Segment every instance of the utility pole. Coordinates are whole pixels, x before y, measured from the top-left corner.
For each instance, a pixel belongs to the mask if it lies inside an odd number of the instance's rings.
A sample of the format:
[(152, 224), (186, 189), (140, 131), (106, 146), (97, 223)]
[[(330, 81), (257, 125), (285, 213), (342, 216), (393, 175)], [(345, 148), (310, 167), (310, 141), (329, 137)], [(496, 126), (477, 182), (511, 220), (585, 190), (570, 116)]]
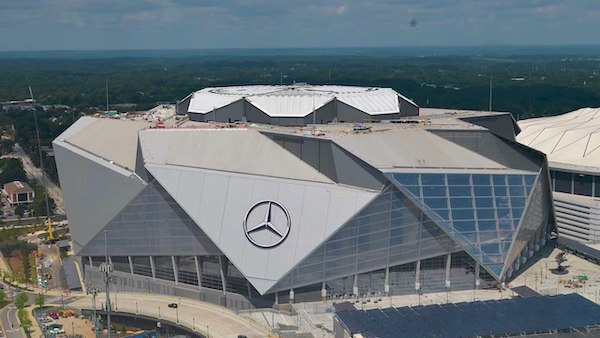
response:
[(98, 291), (97, 287), (92, 287), (90, 291), (92, 293), (93, 307), (93, 323), (94, 327), (95, 337), (98, 337), (98, 325), (96, 305), (96, 298)]
[(490, 76), (489, 93), (489, 109), (490, 113), (492, 111), (492, 107), (493, 91), (493, 80), (492, 76)]
[(313, 119), (313, 137), (316, 133), (316, 118), (315, 103), (315, 99), (314, 94), (312, 98), (313, 107), (312, 111)]
[(111, 278), (110, 273), (112, 272), (113, 266), (109, 263), (107, 235), (107, 230), (104, 230), (105, 244), (105, 262), (100, 265), (100, 270), (104, 273), (105, 277), (104, 278), (105, 282), (106, 294), (106, 302), (107, 320), (107, 324), (108, 338), (111, 338), (111, 319), (110, 314), (111, 310), (110, 295), (109, 291), (110, 287)]
[(106, 110), (108, 113), (109, 109), (109, 102), (108, 85), (108, 81), (106, 78)]
[(49, 227), (48, 231), (51, 236), (50, 221), (50, 214), (48, 196), (47, 181), (44, 172), (44, 166), (39, 131), (39, 127), (37, 117), (37, 111), (35, 107), (35, 102), (31, 87), (28, 83), (28, 87), (31, 99), (34, 104), (34, 108), (33, 112), (34, 116), (34, 122), (35, 126), (37, 143), (38, 149), (40, 170), (42, 171), (42, 178), (44, 190), (45, 202), (47, 214), (47, 223)]

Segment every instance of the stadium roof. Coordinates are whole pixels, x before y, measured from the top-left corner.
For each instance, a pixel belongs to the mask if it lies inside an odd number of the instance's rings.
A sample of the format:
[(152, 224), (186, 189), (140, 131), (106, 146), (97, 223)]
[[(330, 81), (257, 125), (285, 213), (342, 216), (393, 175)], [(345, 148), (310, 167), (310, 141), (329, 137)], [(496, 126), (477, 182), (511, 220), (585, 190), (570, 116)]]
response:
[(414, 104), (411, 100), (389, 88), (360, 87), (348, 86), (317, 86), (302, 84), (274, 86), (265, 86), (261, 85), (206, 88), (193, 93), (188, 110), (191, 113), (207, 114), (214, 110), (244, 99), (271, 117), (305, 117), (315, 110), (335, 99), (371, 115), (391, 114), (399, 112), (398, 96)]
[(517, 298), (506, 300), (494, 300), (463, 303), (365, 310), (338, 311), (337, 316), (348, 331), (352, 334), (360, 333), (365, 337), (433, 337), (516, 336), (554, 331), (568, 331), (581, 328), (584, 333), (586, 327), (600, 324), (600, 306), (577, 294), (528, 298)]
[(517, 141), (545, 153), (551, 167), (600, 173), (600, 108), (583, 108), (575, 111), (556, 116), (527, 119), (518, 122), (522, 132), (517, 136)]
[[(447, 170), (480, 169), (487, 172), (496, 170), (505, 171), (510, 168), (491, 159), (436, 135), (429, 130), (484, 130), (484, 128), (468, 123), (449, 115), (440, 115), (425, 118), (408, 117), (395, 123), (377, 123), (360, 125), (363, 131), (353, 130), (356, 126), (349, 124), (318, 125), (316, 129), (309, 127), (290, 127), (263, 125), (231, 125), (220, 123), (186, 122), (175, 125), (167, 121), (165, 127), (155, 128), (154, 124), (143, 121), (85, 117), (80, 118), (68, 132), (61, 135), (59, 139), (71, 146), (84, 151), (130, 172), (134, 172), (138, 158), (138, 145), (143, 155), (144, 161), (148, 164), (194, 167), (237, 173), (247, 173), (271, 177), (287, 178), (324, 183), (332, 183), (330, 179), (270, 140), (264, 134), (270, 132), (330, 140), (341, 147), (360, 156), (362, 160), (381, 170), (395, 170), (399, 168), (425, 170)], [(202, 151), (203, 156), (192, 156)], [(395, 144), (404, 144), (399, 149)]]

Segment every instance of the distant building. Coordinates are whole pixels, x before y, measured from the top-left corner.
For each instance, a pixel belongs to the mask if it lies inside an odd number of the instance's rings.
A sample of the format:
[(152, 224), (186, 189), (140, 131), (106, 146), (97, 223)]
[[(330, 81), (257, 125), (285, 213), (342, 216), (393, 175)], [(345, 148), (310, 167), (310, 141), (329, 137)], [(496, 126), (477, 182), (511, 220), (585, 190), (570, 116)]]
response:
[(26, 204), (33, 203), (35, 195), (34, 191), (27, 183), (19, 181), (15, 181), (4, 184), (2, 193), (5, 198), (12, 208), (20, 204)]
[(29, 99), (24, 100), (0, 102), (0, 111), (6, 112), (11, 111), (30, 111), (35, 110), (37, 105), (34, 101), (30, 99)]
[(390, 88), (344, 86), (324, 85), (320, 86), (303, 84), (272, 86), (259, 85), (205, 88), (190, 94), (177, 103), (177, 114), (188, 115), (191, 121), (242, 122), (294, 126), (301, 126), (314, 123), (323, 124), (328, 123), (365, 122), (396, 119), (401, 117), (419, 115), (419, 106), (408, 98)]
[(600, 132), (600, 108), (584, 108), (557, 116), (535, 118), (519, 121), (519, 125), (522, 131), (517, 137), (518, 142), (538, 150), (546, 154), (549, 166), (559, 235), (582, 242), (600, 242)]

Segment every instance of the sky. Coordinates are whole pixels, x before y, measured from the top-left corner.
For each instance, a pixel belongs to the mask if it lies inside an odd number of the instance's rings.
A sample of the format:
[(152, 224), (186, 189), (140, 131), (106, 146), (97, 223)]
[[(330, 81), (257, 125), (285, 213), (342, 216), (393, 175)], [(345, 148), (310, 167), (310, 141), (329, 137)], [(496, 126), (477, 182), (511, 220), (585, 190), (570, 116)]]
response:
[(249, 48), (361, 47), (382, 46), (447, 46), (600, 44), (600, 0), (595, 0), (0, 0), (0, 50), (95, 50), (162, 49)]

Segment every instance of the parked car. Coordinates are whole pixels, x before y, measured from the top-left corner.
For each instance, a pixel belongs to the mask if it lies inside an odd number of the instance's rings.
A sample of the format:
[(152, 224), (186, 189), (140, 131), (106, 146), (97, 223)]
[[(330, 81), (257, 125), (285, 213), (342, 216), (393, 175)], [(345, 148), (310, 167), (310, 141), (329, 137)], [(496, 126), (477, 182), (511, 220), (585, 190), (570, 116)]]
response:
[(59, 316), (57, 312), (50, 312), (49, 315), (52, 319), (56, 319), (55, 320), (59, 318)]
[(63, 325), (62, 324), (54, 323), (52, 324), (50, 324), (46, 326), (46, 329), (51, 330), (58, 329), (62, 329)]
[(54, 320), (50, 317), (46, 316), (47, 317), (43, 317), (39, 318), (39, 321), (42, 323), (49, 323), (53, 321)]

